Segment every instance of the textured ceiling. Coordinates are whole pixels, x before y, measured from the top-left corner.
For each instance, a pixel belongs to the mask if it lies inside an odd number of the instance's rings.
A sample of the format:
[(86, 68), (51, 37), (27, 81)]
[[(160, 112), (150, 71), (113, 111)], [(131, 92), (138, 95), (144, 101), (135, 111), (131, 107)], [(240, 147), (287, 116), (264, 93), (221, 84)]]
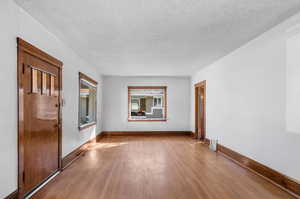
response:
[(108, 75), (144, 75), (148, 76), (163, 75), (169, 76), (190, 75), (198, 69), (211, 63), (247, 42), (268, 29), (279, 23), (288, 17), (300, 11), (300, 0), (295, 0), (15, 0), (18, 4), (66, 43), (88, 62), (98, 68), (99, 72)]

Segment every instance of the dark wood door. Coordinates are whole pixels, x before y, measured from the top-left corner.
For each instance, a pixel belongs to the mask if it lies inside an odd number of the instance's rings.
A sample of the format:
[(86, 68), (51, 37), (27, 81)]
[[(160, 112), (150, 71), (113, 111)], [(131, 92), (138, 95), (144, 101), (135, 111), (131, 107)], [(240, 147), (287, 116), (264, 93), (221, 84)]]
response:
[(58, 68), (47, 62), (37, 57), (24, 52), (23, 57), (24, 72), (23, 76), (24, 88), (24, 165), (23, 184), (24, 194), (28, 193), (57, 171), (59, 168), (59, 88), (60, 72)]
[(204, 140), (206, 137), (206, 81), (204, 81), (197, 84), (195, 84), (195, 135), (196, 133), (195, 137), (198, 139)]
[(201, 137), (203, 129), (202, 130), (203, 116), (202, 118), (203, 114), (203, 107), (202, 100), (201, 87), (199, 87), (197, 88), (198, 96), (198, 100), (197, 98), (199, 106), (198, 107), (198, 122), (197, 120), (198, 124), (196, 125), (198, 125), (198, 129), (197, 136), (198, 134), (198, 139), (201, 139)]
[(204, 119), (205, 119), (204, 111), (205, 107), (204, 94), (204, 89), (203, 87), (199, 87), (198, 89), (199, 95), (199, 99), (198, 97), (199, 103), (198, 101), (199, 105), (198, 118), (199, 118), (198, 123), (199, 128), (198, 129), (198, 138), (200, 139), (204, 139), (205, 137), (204, 138), (205, 134), (204, 136), (205, 131), (204, 127), (205, 123)]

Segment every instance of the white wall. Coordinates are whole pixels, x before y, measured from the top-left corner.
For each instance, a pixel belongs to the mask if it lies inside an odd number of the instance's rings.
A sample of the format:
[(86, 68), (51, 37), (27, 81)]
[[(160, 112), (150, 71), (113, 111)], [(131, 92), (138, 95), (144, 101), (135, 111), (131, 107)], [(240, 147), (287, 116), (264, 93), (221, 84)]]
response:
[[(103, 96), (103, 131), (154, 131), (156, 130), (161, 131), (185, 131), (190, 129), (190, 91), (189, 87), (190, 83), (190, 79), (186, 77), (127, 77), (107, 76), (103, 78), (104, 85)], [(168, 114), (167, 122), (128, 122), (128, 86), (167, 86), (167, 94)]]
[[(300, 14), (292, 18), (267, 32), (232, 53), (200, 71), (192, 77), (191, 86), (192, 95), (191, 100), (191, 116), (192, 130), (194, 130), (194, 84), (203, 80), (207, 80), (207, 134), (208, 138), (218, 138), (221, 144), (262, 163), (287, 175), (296, 179), (300, 180), (300, 158), (299, 154), (300, 148), (300, 132), (299, 128), (300, 118), (300, 101), (299, 88), (300, 84), (299, 63), (300, 44), (299, 33), (291, 33), (290, 28), (294, 28), (298, 24), (300, 24)], [(294, 124), (299, 124), (291, 132), (286, 124), (286, 114), (293, 118), (287, 119)], [(297, 39), (293, 40), (292, 44), (287, 45), (287, 40), (294, 36), (294, 34), (298, 34)], [(292, 113), (287, 113), (287, 106)], [(294, 103), (290, 104), (291, 98)], [(290, 94), (286, 95), (288, 89)], [(299, 69), (295, 70), (295, 65)], [(293, 77), (293, 81), (289, 81)]]
[(286, 55), (287, 55), (286, 59), (287, 67), (286, 74), (287, 82), (286, 89), (287, 87), (286, 96), (286, 109), (287, 107), (286, 114), (286, 130), (290, 132), (300, 134), (300, 113), (299, 109), (300, 95), (300, 58), (299, 54), (300, 50), (300, 26), (295, 26), (297, 27), (292, 28), (287, 31), (287, 40), (286, 47), (287, 51)]
[(101, 116), (102, 78), (93, 67), (89, 65), (85, 62), (69, 48), (65, 45), (45, 28), (20, 8), (12, 0), (0, 0), (0, 23), (1, 27), (0, 34), (0, 83), (2, 86), (1, 91), (2, 95), (0, 101), (0, 125), (1, 129), (0, 134), (0, 155), (1, 159), (0, 168), (0, 198), (3, 198), (17, 189), (17, 72), (17, 52), (16, 37), (20, 37), (25, 40), (31, 43), (64, 62), (63, 75), (63, 96), (66, 100), (66, 104), (63, 108), (63, 140), (62, 147), (64, 156), (92, 137), (97, 133), (101, 131), (101, 124), (94, 128), (87, 129), (83, 132), (79, 132), (77, 127), (78, 123), (78, 72), (80, 71), (88, 75), (99, 82), (98, 105), (98, 124), (102, 120)]

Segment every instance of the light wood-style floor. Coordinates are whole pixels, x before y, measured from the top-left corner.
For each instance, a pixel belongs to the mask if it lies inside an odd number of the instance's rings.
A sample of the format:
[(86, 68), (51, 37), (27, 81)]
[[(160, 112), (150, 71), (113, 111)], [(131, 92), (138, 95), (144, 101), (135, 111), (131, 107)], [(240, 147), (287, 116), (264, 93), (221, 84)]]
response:
[(95, 144), (86, 155), (76, 161), (52, 181), (32, 197), (35, 199), (288, 199), (293, 197), (262, 178), (237, 165), (231, 161), (220, 155), (208, 150), (206, 146), (189, 137), (181, 136), (155, 136), (151, 137), (133, 136), (116, 136), (102, 139), (100, 143)]

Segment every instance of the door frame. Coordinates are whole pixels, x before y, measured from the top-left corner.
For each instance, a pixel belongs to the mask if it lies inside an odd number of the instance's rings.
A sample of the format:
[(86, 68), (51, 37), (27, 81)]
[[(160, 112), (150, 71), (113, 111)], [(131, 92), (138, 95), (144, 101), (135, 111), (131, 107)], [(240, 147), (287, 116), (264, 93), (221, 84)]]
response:
[(62, 95), (61, 97), (62, 91), (62, 70), (63, 62), (51, 56), (29, 43), (25, 41), (20, 38), (17, 38), (17, 82), (18, 104), (18, 199), (23, 199), (24, 197), (24, 154), (24, 135), (25, 131), (24, 126), (24, 109), (25, 111), (24, 102), (25, 98), (24, 97), (24, 75), (25, 64), (23, 63), (24, 53), (27, 53), (48, 63), (59, 69), (59, 89), (58, 96), (59, 100), (58, 129), (58, 142), (59, 146), (58, 153), (58, 169), (61, 170), (62, 168), (62, 114), (61, 103)]
[[(195, 103), (195, 110), (194, 108), (195, 114), (195, 137), (196, 139), (199, 137), (198, 133), (198, 129), (201, 128), (203, 128), (202, 129), (200, 137), (201, 140), (205, 140), (206, 138), (206, 80), (199, 82), (194, 85)], [(202, 88), (204, 92), (203, 97), (204, 95), (204, 101), (203, 99), (204, 104), (203, 111), (203, 117), (202, 117), (204, 121), (203, 122), (203, 126), (199, 126), (199, 117), (198, 119), (199, 111), (199, 105), (200, 105), (198, 100), (199, 96), (198, 88), (199, 89)]]

